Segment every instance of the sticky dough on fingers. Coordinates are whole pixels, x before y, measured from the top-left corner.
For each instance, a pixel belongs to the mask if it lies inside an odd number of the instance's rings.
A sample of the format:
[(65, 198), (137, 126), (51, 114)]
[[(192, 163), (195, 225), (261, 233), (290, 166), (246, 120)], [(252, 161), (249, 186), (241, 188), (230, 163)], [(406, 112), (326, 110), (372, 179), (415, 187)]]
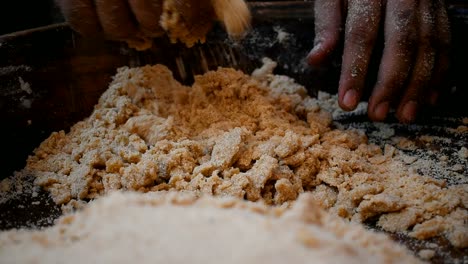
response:
[(190, 1), (172, 0), (165, 0), (163, 6), (163, 13), (161, 17), (161, 25), (173, 42), (180, 41), (184, 43), (189, 47), (200, 41), (204, 43), (206, 35), (211, 29), (213, 25), (213, 21), (218, 20), (223, 23), (229, 35), (235, 37), (241, 36), (249, 28), (251, 18), (249, 10), (246, 4), (243, 0), (209, 0), (200, 1), (195, 4)]

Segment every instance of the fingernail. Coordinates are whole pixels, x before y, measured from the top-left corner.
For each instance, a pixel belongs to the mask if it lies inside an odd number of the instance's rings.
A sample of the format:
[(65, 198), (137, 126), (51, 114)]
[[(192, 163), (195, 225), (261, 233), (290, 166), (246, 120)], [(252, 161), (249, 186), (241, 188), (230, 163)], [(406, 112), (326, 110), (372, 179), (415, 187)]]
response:
[(381, 102), (375, 107), (374, 111), (374, 115), (377, 120), (382, 120), (386, 119), (387, 114), (389, 110), (389, 103), (387, 102)]
[(415, 119), (418, 106), (417, 102), (413, 101), (408, 101), (403, 108), (402, 113), (403, 118), (406, 119), (403, 121), (411, 122)]
[(353, 109), (356, 107), (357, 103), (357, 92), (353, 89), (347, 90), (343, 98), (343, 104), (346, 108)]

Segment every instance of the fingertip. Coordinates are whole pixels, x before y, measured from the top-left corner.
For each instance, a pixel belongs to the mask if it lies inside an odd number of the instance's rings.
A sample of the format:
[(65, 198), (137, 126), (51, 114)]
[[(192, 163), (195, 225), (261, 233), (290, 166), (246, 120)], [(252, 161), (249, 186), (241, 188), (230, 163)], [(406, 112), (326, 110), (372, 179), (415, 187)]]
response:
[(321, 53), (320, 51), (321, 49), (321, 43), (317, 43), (319, 44), (315, 44), (312, 50), (308, 53), (307, 58), (308, 65), (315, 66), (319, 65), (322, 60), (320, 57)]
[(338, 0), (319, 0), (314, 2), (314, 32), (315, 36), (314, 43), (314, 47), (308, 56), (307, 60), (311, 66), (319, 66), (324, 63), (331, 53), (333, 52), (337, 45), (339, 40), (343, 22), (343, 18), (341, 8), (342, 1)]
[(400, 122), (405, 123), (409, 123), (414, 122), (415, 118), (416, 120), (418, 109), (419, 111), (419, 106), (418, 102), (417, 102), (413, 100), (406, 102), (401, 106), (399, 108), (397, 112), (397, 117)]
[(339, 97), (339, 104), (341, 108), (347, 111), (351, 111), (355, 109), (356, 108), (359, 101), (359, 96), (358, 92), (354, 89), (349, 89), (344, 92), (340, 93), (343, 95)]
[(309, 65), (317, 67), (323, 65), (326, 61), (330, 59), (330, 57), (335, 50), (338, 45), (339, 39), (339, 33), (332, 30), (326, 32), (322, 32), (320, 36), (316, 36), (316, 38), (314, 42), (314, 46), (307, 56), (307, 60)]
[(310, 66), (317, 67), (322, 66), (329, 58), (336, 45), (334, 43), (330, 43), (333, 41), (329, 41), (327, 42), (319, 42), (315, 44), (313, 48), (309, 53), (307, 56), (307, 61)]
[(390, 105), (389, 102), (379, 102), (375, 107), (371, 107), (371, 104), (369, 104), (369, 107), (368, 114), (372, 121), (384, 121), (387, 117), (389, 110)]

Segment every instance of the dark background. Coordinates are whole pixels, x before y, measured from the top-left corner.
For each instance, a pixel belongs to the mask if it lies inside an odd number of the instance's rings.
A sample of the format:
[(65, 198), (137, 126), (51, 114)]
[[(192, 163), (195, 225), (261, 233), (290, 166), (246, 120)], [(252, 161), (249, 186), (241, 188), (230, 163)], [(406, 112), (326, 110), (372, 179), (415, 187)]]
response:
[[(64, 20), (54, 0), (2, 0), (0, 4), (0, 35), (47, 25), (55, 23), (63, 22)], [(258, 0), (248, 1), (251, 2), (259, 2)], [(279, 0), (269, 0), (277, 2)]]
[[(54, 0), (2, 0), (0, 4), (0, 35), (47, 25), (64, 21), (64, 20), (54, 2)], [(447, 2), (451, 5), (461, 5), (467, 8), (468, 4), (468, 0), (451, 0)], [(314, 2), (311, 0), (296, 0), (303, 2)], [(259, 0), (251, 0), (247, 2), (263, 2)], [(268, 0), (272, 2), (281, 2), (278, 0)]]
[(53, 0), (2, 0), (0, 4), (0, 35), (13, 32), (37, 27), (51, 24), (64, 21), (59, 10), (56, 6)]
[[(57, 23), (65, 21), (64, 20), (54, 0), (2, 0), (0, 4), (0, 35), (47, 25)], [(252, 0), (251, 2), (259, 2), (259, 0)], [(279, 0), (269, 0), (277, 2)]]

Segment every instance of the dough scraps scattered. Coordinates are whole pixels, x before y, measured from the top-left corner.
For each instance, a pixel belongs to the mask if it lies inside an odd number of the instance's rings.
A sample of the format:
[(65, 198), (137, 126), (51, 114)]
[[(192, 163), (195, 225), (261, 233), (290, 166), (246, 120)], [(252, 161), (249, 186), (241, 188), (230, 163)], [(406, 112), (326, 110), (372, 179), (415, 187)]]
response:
[(207, 196), (199, 198), (189, 193), (174, 193), (156, 192), (144, 194), (127, 192), (123, 193), (117, 192), (89, 204), (85, 209), (73, 214), (62, 216), (56, 225), (43, 230), (16, 230), (0, 233), (0, 258), (3, 263), (199, 263), (219, 263), (221, 258), (223, 263), (306, 263), (310, 261), (324, 263), (422, 263), (403, 247), (396, 244), (384, 235), (365, 230), (362, 226), (348, 223), (327, 213), (315, 204), (310, 194), (303, 194), (290, 210), (253, 203), (233, 198), (218, 198)]
[(305, 88), (286, 76), (272, 75), (274, 63), (265, 59), (266, 64), (250, 76), (234, 69), (222, 68), (196, 77), (192, 87), (184, 86), (174, 79), (171, 72), (163, 65), (148, 66), (137, 68), (120, 68), (108, 90), (103, 94), (90, 117), (74, 125), (69, 133), (55, 132), (34, 151), (22, 173), (36, 178), (35, 183), (49, 191), (57, 204), (93, 199), (118, 189), (146, 192), (167, 190), (190, 191), (201, 194), (236, 197), (252, 201), (261, 200), (268, 204), (290, 206), (302, 192), (309, 192), (322, 207), (343, 218), (358, 222), (374, 220), (387, 232), (408, 232), (410, 236), (421, 239), (445, 235), (455, 247), (468, 247), (468, 185), (446, 186), (445, 182), (418, 174), (397, 158), (399, 151), (388, 145), (384, 149), (368, 143), (366, 135), (356, 130), (341, 130), (331, 127), (331, 114), (321, 108), (319, 100), (308, 96)]

